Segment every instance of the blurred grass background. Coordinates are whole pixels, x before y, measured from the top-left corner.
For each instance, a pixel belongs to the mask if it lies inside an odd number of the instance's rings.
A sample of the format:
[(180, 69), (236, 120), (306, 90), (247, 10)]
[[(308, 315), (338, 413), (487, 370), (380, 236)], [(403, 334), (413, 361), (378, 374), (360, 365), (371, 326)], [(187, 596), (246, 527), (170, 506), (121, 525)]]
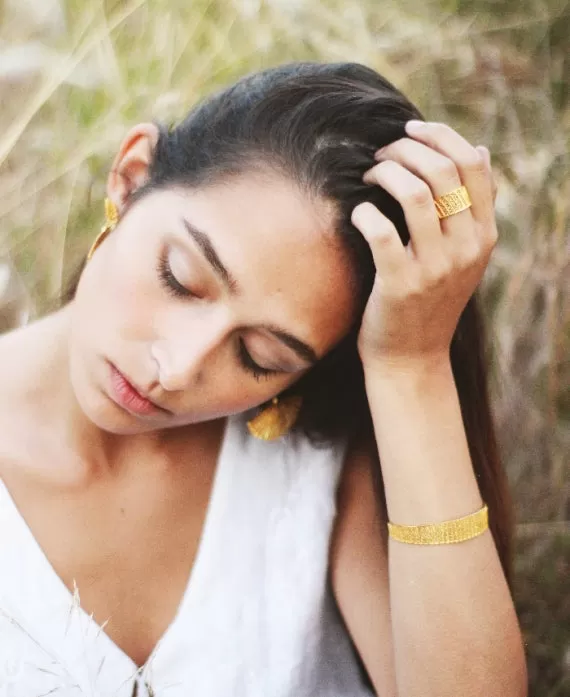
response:
[(502, 449), (516, 501), (517, 517), (516, 602), (526, 638), (532, 697), (570, 697), (570, 186), (568, 149), (570, 137), (570, 3), (563, 0), (306, 0), (0, 0), (0, 332), (45, 312), (86, 251), (102, 222), (105, 177), (114, 152), (127, 129), (138, 121), (156, 119), (169, 123), (180, 119), (200, 97), (250, 71), (281, 62), (301, 59), (361, 61), (379, 70), (413, 98), (429, 119), (447, 121), (474, 142), (490, 147), (499, 184), (497, 204), (501, 238), (482, 286), (492, 341), (493, 396)]

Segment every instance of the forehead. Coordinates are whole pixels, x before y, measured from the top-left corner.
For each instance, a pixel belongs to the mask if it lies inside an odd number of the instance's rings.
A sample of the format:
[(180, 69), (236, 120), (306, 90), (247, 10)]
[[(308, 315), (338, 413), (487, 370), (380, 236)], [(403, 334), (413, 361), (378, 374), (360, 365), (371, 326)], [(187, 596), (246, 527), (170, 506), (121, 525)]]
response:
[(319, 354), (324, 353), (350, 329), (354, 303), (352, 272), (348, 257), (333, 229), (333, 206), (328, 202), (310, 200), (291, 182), (283, 178), (256, 173), (237, 177), (203, 189), (163, 192), (172, 197), (171, 212), (183, 217), (207, 234), (224, 264), (235, 278), (240, 288), (240, 310), (251, 324), (278, 324), (312, 345)]

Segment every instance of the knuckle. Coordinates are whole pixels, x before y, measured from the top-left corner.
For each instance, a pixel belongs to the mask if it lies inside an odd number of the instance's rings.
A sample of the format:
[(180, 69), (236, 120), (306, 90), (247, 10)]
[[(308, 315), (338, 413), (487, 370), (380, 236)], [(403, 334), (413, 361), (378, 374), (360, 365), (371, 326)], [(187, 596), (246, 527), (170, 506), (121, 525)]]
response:
[(427, 184), (420, 183), (407, 193), (405, 200), (406, 203), (412, 206), (425, 207), (433, 204), (433, 199), (431, 191)]
[(481, 256), (481, 250), (479, 246), (475, 241), (470, 244), (463, 245), (458, 255), (457, 265), (461, 268), (469, 268), (479, 263)]
[(383, 224), (379, 224), (369, 233), (369, 237), (371, 241), (376, 245), (388, 245), (392, 243), (393, 237), (393, 232), (390, 226)]
[(406, 301), (412, 294), (409, 284), (400, 277), (397, 282), (391, 283), (387, 289), (386, 294), (394, 301), (398, 303), (402, 303)]
[(424, 293), (425, 289), (425, 283), (418, 277), (408, 279), (406, 283), (401, 286), (399, 290), (400, 298), (402, 300), (410, 298), (418, 298)]
[(427, 265), (424, 271), (424, 276), (426, 284), (431, 287), (442, 284), (449, 276), (452, 270), (452, 264), (446, 259), (442, 259), (432, 262), (428, 267)]
[(456, 179), (458, 176), (457, 168), (454, 162), (448, 158), (442, 158), (438, 164), (435, 174), (444, 179)]
[(477, 174), (488, 174), (487, 164), (483, 155), (474, 148), (470, 154), (470, 155), (463, 158), (462, 166), (467, 171)]

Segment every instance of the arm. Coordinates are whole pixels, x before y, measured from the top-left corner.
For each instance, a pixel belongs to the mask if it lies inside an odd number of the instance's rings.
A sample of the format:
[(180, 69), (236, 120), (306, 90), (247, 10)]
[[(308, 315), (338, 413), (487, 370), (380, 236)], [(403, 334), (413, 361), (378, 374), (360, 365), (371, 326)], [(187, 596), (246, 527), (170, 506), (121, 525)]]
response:
[[(386, 540), (385, 521), (373, 494), (371, 467), (378, 466), (372, 457), (359, 452), (348, 459), (339, 494), (339, 516), (333, 542), (331, 564), (333, 589), (345, 621), (379, 696), (383, 697), (519, 697), (526, 695), (526, 670), (520, 632), (510, 595), (490, 532), (461, 544), (419, 547)], [(382, 463), (389, 519), (417, 523), (446, 520), (477, 509), (481, 503), (467, 450), (453, 379), (442, 368), (442, 375), (384, 377), (379, 379), (371, 399), (379, 450), (384, 453)]]
[[(412, 238), (412, 248), (404, 248), (388, 220), (368, 206), (352, 217), (372, 247), (377, 270), (377, 281), (364, 317), (359, 344), (385, 489), (388, 519), (408, 525), (445, 521), (474, 512), (483, 505), (472, 466), (449, 357), (449, 345), (459, 316), (482, 274), (495, 241), (491, 187), (474, 149), (447, 128), (426, 129), (425, 142), (435, 149), (432, 155), (424, 143), (412, 150), (402, 141), (388, 148), (388, 158), (365, 177), (380, 184), (402, 203)], [(364, 477), (353, 473), (364, 468), (361, 455), (348, 461), (333, 549), (332, 566), (333, 587), (342, 612), (379, 695), (401, 697), (522, 697), (527, 694), (524, 652), (514, 608), (490, 531), (468, 542), (439, 546), (406, 545), (390, 539), (386, 546), (372, 522), (376, 509), (364, 492)], [(434, 213), (432, 196), (455, 189), (451, 182), (441, 183), (428, 170), (452, 172), (440, 154), (459, 153), (455, 176), (466, 184), (473, 199), (473, 210), (454, 216), (443, 232)], [(413, 173), (422, 170), (430, 189)], [(390, 652), (393, 656), (392, 672), (386, 660)]]
[(373, 481), (373, 468), (378, 465), (367, 452), (351, 452), (345, 463), (338, 493), (336, 522), (331, 544), (330, 569), (332, 590), (351, 637), (373, 683), (376, 693), (382, 697), (398, 697), (393, 648), (388, 569), (386, 519), (376, 500)]

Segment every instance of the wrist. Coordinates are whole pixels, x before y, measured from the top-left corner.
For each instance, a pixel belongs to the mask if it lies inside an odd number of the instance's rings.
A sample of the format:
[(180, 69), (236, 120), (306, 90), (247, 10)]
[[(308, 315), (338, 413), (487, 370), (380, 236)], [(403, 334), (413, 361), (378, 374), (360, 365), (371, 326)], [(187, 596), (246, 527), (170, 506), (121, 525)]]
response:
[(407, 357), (377, 358), (362, 359), (364, 375), (367, 386), (374, 382), (422, 384), (433, 381), (439, 382), (453, 377), (451, 362), (449, 354), (439, 354), (412, 358)]

